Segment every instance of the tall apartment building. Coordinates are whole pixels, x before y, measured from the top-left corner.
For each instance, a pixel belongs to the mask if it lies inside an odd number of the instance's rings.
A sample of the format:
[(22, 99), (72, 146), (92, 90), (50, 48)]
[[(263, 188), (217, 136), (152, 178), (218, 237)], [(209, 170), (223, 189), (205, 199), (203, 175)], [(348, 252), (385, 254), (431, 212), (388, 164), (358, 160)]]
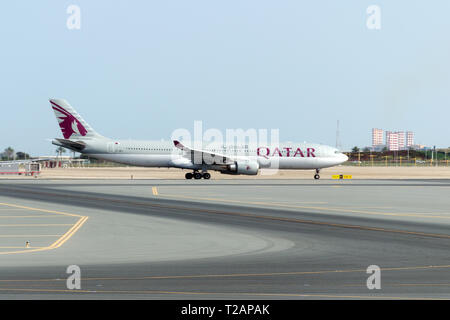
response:
[(408, 148), (414, 145), (414, 133), (411, 131), (407, 131), (406, 134), (406, 147)]
[(374, 128), (372, 130), (372, 149), (375, 150), (378, 146), (383, 145), (383, 131), (382, 129)]
[(398, 132), (386, 131), (386, 145), (388, 150), (391, 151), (398, 151), (399, 149), (399, 137)]
[(398, 137), (398, 150), (404, 150), (406, 149), (405, 140), (405, 132), (398, 131), (396, 133)]

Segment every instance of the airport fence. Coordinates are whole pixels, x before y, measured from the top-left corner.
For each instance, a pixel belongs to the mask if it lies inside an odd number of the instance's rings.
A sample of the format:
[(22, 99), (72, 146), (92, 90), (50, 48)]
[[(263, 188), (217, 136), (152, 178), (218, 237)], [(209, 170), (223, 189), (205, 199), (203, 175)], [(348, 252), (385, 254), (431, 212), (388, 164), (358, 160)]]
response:
[(450, 160), (434, 160), (430, 159), (426, 160), (408, 159), (410, 160), (404, 159), (388, 159), (380, 160), (375, 160), (353, 161), (346, 161), (343, 165), (353, 166), (370, 167), (448, 167)]
[(129, 165), (122, 164), (116, 163), (68, 163), (61, 166), (64, 168), (99, 168), (118, 167), (128, 167)]

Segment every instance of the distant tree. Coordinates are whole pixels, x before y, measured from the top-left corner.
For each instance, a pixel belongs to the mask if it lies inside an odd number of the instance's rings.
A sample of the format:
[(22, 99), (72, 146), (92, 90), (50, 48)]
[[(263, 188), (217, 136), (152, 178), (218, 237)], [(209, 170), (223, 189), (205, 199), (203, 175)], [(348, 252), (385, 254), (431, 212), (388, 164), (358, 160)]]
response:
[(355, 153), (359, 152), (361, 150), (356, 146), (352, 148), (352, 152)]
[(13, 149), (10, 147), (9, 147), (4, 150), (4, 153), (7, 159), (10, 160), (14, 158), (14, 153), (15, 155), (14, 149)]
[(25, 160), (30, 158), (30, 155), (24, 152), (20, 152), (20, 151), (16, 153), (16, 158), (19, 160)]
[(370, 148), (369, 147), (365, 147), (363, 150), (363, 152), (370, 152)]
[(66, 151), (66, 149), (65, 148), (60, 146), (60, 148), (59, 146), (56, 150), (57, 155), (60, 157), (61, 157), (62, 153), (65, 153)]

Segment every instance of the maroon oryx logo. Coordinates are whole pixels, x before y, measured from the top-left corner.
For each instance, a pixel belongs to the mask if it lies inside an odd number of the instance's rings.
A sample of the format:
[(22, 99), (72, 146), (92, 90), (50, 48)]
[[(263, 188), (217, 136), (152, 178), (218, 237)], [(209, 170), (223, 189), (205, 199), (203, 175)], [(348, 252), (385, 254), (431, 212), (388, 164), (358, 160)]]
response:
[(83, 136), (87, 135), (87, 131), (85, 128), (78, 119), (77, 119), (70, 113), (62, 107), (55, 103), (51, 101), (52, 107), (55, 110), (58, 121), (64, 137), (65, 139), (69, 139), (73, 134), (77, 134)]

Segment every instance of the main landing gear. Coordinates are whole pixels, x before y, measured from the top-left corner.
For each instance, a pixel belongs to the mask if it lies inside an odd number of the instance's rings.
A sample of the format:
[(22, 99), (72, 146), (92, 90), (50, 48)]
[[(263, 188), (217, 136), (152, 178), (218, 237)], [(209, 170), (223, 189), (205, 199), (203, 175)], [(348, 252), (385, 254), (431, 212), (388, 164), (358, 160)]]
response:
[(197, 180), (202, 178), (205, 179), (210, 179), (211, 175), (207, 172), (199, 173), (201, 172), (195, 171), (192, 173), (189, 172), (185, 174), (185, 178), (187, 179), (191, 179), (193, 178)]
[(316, 179), (316, 180), (320, 179), (320, 174), (319, 176), (320, 169), (316, 169), (316, 174), (314, 175), (314, 179)]

